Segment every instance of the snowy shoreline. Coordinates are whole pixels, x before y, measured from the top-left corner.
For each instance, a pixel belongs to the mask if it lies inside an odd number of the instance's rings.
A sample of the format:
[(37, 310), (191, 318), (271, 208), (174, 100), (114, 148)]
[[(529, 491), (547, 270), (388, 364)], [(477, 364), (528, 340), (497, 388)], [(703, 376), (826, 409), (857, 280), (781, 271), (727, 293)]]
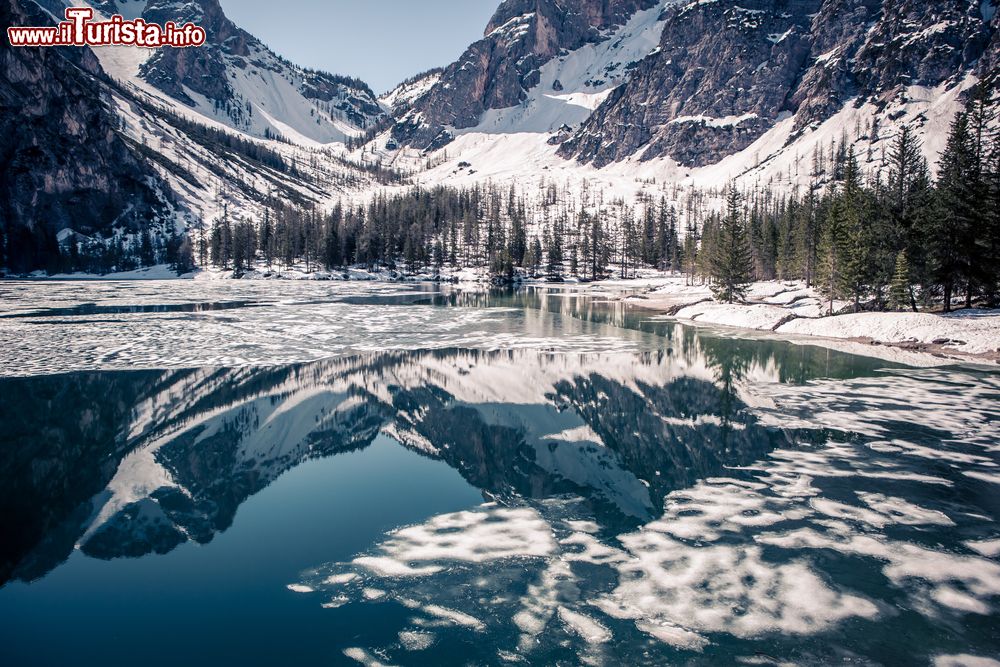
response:
[[(868, 312), (825, 315), (830, 305), (817, 291), (799, 282), (770, 281), (753, 283), (746, 303), (725, 304), (714, 301), (708, 285), (690, 284), (682, 277), (656, 280), (644, 293), (625, 297), (624, 302), (655, 314), (660, 318), (689, 324), (733, 328), (807, 339), (811, 342), (824, 340), (853, 344), (844, 350), (864, 354), (863, 348), (885, 346), (946, 360), (1000, 363), (1000, 310), (960, 310), (946, 314), (902, 312)], [(845, 302), (834, 302), (834, 313), (849, 305)]]
[[(745, 303), (726, 304), (715, 301), (708, 284), (691, 283), (684, 276), (644, 270), (636, 279), (610, 279), (589, 283), (551, 283), (544, 280), (524, 280), (522, 286), (578, 289), (583, 293), (593, 291), (613, 301), (646, 311), (654, 318), (687, 324), (745, 331), (831, 347), (847, 352), (916, 364), (958, 362), (984, 364), (1000, 363), (1000, 310), (960, 310), (947, 314), (900, 312), (871, 312), (825, 315), (830, 305), (815, 289), (794, 281), (770, 281), (753, 283)], [(396, 271), (353, 268), (335, 272), (307, 272), (297, 269), (268, 272), (255, 270), (236, 280), (230, 272), (211, 270), (178, 276), (165, 265), (125, 273), (101, 275), (84, 274), (38, 275), (7, 280), (56, 281), (226, 280), (427, 283), (488, 287), (488, 280), (475, 270), (409, 275)], [(848, 302), (834, 302), (834, 312), (847, 308)]]

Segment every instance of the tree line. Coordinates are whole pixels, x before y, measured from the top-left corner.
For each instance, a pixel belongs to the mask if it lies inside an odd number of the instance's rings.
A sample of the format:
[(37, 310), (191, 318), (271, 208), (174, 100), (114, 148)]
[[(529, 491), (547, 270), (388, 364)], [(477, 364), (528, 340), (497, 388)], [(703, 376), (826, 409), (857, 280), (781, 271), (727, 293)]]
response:
[(517, 189), (489, 183), (463, 188), (441, 186), (380, 194), (364, 205), (339, 204), (326, 213), (271, 201), (258, 222), (225, 214), (199, 236), (200, 262), (242, 273), (261, 261), (268, 267), (336, 270), (349, 266), (382, 267), (414, 273), (472, 268), (489, 274), (496, 282), (510, 282), (518, 277), (593, 280), (614, 276), (628, 278), (644, 267), (685, 273), (690, 281), (710, 282), (719, 300), (741, 301), (754, 280), (800, 280), (819, 289), (829, 300), (829, 308), (920, 310), (940, 304), (949, 311), (955, 303), (997, 305), (1000, 301), (1000, 150), (991, 96), (984, 85), (972, 91), (965, 109), (955, 117), (934, 179), (914, 128), (902, 126), (887, 153), (887, 168), (863, 175), (853, 145), (843, 138), (826, 161), (817, 157), (811, 186), (789, 193), (765, 186), (744, 193), (730, 185), (722, 210), (703, 212), (692, 195), (680, 210), (674, 199), (645, 197), (632, 206), (620, 200), (597, 207), (567, 200), (551, 185), (532, 206)]
[(164, 233), (152, 233), (149, 226), (135, 233), (120, 233), (104, 236), (99, 233), (89, 237), (71, 233), (62, 240), (51, 230), (39, 224), (33, 228), (22, 226), (6, 229), (0, 228), (0, 266), (15, 274), (27, 274), (33, 271), (43, 271), (50, 274), (83, 272), (102, 275), (115, 272), (124, 272), (161, 264), (170, 265), (179, 275), (195, 270), (193, 241), (189, 236), (177, 233), (169, 224), (170, 229)]
[[(502, 283), (527, 278), (596, 280), (613, 276), (629, 278), (645, 267), (684, 273), (690, 281), (710, 282), (719, 300), (741, 301), (754, 280), (800, 280), (819, 289), (829, 300), (829, 308), (921, 310), (942, 305), (1000, 305), (1000, 145), (991, 91), (985, 84), (971, 91), (965, 108), (954, 118), (934, 178), (913, 127), (902, 126), (887, 150), (885, 167), (864, 175), (852, 144), (845, 137), (826, 155), (816, 152), (810, 185), (798, 191), (761, 186), (743, 192), (731, 185), (724, 193), (689, 191), (683, 201), (675, 193), (640, 194), (634, 202), (604, 201), (603, 194), (561, 192), (554, 183), (542, 184), (534, 199), (513, 186), (485, 183), (463, 188), (440, 186), (381, 192), (363, 204), (342, 202), (325, 211), (286, 199), (268, 198), (255, 218), (233, 215), (224, 207), (217, 219), (196, 225), (185, 244), (181, 238), (152, 237), (147, 233), (61, 244), (44, 231), (0, 231), (0, 261), (4, 266), (103, 272), (166, 261), (184, 268), (192, 260), (241, 274), (256, 267), (334, 271), (353, 266), (439, 274), (473, 268)], [(721, 211), (708, 204), (721, 194)]]
[(837, 300), (848, 301), (854, 310), (919, 309), (938, 303), (949, 312), (957, 301), (968, 308), (977, 303), (1000, 306), (1000, 141), (990, 89), (983, 84), (972, 91), (965, 107), (953, 120), (934, 180), (912, 127), (903, 126), (892, 143), (886, 173), (879, 171), (864, 179), (852, 146), (842, 140), (833, 159), (833, 184), (821, 192), (815, 183), (802, 195), (778, 196), (768, 190), (743, 195), (731, 187), (724, 212), (710, 215), (703, 226), (696, 259), (688, 269), (717, 282), (720, 298), (729, 301), (742, 299), (750, 282), (756, 279), (801, 279), (820, 288), (830, 302), (830, 311)]
[(328, 214), (275, 201), (269, 202), (259, 220), (231, 216), (225, 211), (211, 226), (205, 225), (198, 231), (199, 262), (242, 273), (261, 261), (268, 267), (336, 270), (349, 266), (382, 267), (410, 272), (471, 268), (487, 272), (497, 282), (511, 282), (518, 276), (559, 280), (571, 277), (593, 280), (609, 277), (614, 267), (622, 277), (631, 277), (639, 267), (654, 266), (665, 270), (680, 269), (681, 248), (677, 210), (664, 199), (647, 203), (641, 216), (622, 203), (615, 218), (557, 203), (554, 198), (542, 205), (542, 212), (532, 210), (515, 189), (488, 184), (462, 188), (442, 186), (427, 188), (414, 187), (402, 193), (380, 194), (364, 205), (336, 204)]

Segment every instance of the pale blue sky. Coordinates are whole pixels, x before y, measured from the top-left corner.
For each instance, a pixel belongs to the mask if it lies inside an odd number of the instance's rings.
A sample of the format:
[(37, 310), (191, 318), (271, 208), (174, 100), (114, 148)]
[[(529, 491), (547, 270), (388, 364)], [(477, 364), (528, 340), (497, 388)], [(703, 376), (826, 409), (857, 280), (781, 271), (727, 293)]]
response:
[(489, 19), (500, 4), (500, 0), (281, 0), (220, 0), (225, 12), (238, 25), (261, 39), (273, 50), (296, 64), (362, 78), (380, 95), (411, 75), (433, 67), (446, 65), (457, 59), (468, 45), (480, 38)]

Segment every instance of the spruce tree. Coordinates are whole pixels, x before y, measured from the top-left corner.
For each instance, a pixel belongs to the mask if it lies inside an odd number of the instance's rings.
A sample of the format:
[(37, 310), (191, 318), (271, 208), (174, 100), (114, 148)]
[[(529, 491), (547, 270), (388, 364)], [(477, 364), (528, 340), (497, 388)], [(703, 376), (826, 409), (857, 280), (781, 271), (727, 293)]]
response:
[(966, 252), (967, 240), (973, 233), (975, 203), (968, 179), (973, 163), (972, 141), (970, 136), (968, 115), (961, 111), (952, 122), (946, 146), (939, 168), (935, 217), (928, 245), (934, 280), (943, 290), (945, 312), (951, 312), (953, 297), (971, 271)]
[(1000, 133), (994, 139), (989, 169), (987, 176), (988, 192), (984, 205), (987, 211), (986, 224), (986, 236), (987, 259), (985, 266), (987, 270), (985, 290), (987, 302), (990, 307), (997, 307), (1000, 303)]
[(856, 311), (860, 309), (861, 296), (867, 289), (871, 275), (874, 233), (869, 224), (864, 226), (862, 220), (871, 216), (867, 209), (867, 197), (860, 180), (860, 171), (852, 148), (846, 148), (840, 160), (839, 172), (842, 177), (840, 187), (829, 196), (830, 203), (825, 207), (827, 219), (819, 249), (818, 276), (822, 291), (829, 299), (832, 313), (834, 299), (852, 297)]
[(913, 301), (910, 267), (905, 250), (901, 251), (897, 256), (894, 273), (889, 290), (889, 305), (892, 310), (904, 310), (908, 308)]
[(734, 184), (730, 184), (727, 200), (726, 214), (720, 221), (715, 240), (714, 249), (710, 255), (711, 276), (713, 280), (712, 291), (717, 300), (729, 303), (745, 300), (746, 294), (752, 281), (752, 258), (748, 232), (741, 204), (741, 197)]
[(966, 280), (966, 307), (971, 308), (975, 292), (985, 289), (991, 281), (992, 265), (989, 254), (990, 244), (990, 212), (987, 206), (990, 196), (990, 177), (992, 153), (996, 134), (995, 126), (997, 115), (995, 108), (992, 82), (986, 80), (973, 88), (966, 107), (969, 123), (971, 158), (970, 170), (967, 175), (970, 204), (969, 210), (971, 221), (969, 232), (962, 242), (963, 252), (968, 269)]
[(812, 287), (816, 275), (817, 257), (821, 234), (817, 220), (817, 197), (818, 185), (815, 181), (810, 183), (808, 191), (797, 211), (795, 219), (796, 230), (795, 235), (797, 264), (808, 287)]
[(841, 210), (844, 205), (842, 197), (837, 193), (832, 196), (817, 255), (818, 259), (816, 278), (821, 291), (828, 300), (827, 314), (833, 315), (835, 310), (834, 301), (845, 298), (849, 293), (849, 281), (845, 279), (846, 266), (852, 249), (847, 228), (847, 218)]

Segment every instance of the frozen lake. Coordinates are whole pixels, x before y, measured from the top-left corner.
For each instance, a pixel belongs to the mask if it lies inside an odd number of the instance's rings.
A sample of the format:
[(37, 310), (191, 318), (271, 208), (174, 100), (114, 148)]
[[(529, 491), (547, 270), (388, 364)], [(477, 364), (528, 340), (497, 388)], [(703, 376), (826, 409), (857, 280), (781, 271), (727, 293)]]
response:
[(872, 664), (965, 665), (1000, 655), (1000, 374), (964, 367), (919, 369), (817, 347), (665, 323), (592, 292), (535, 289), (523, 292), (474, 292), (409, 285), (274, 282), (0, 283), (0, 659), (8, 665), (219, 664)]

